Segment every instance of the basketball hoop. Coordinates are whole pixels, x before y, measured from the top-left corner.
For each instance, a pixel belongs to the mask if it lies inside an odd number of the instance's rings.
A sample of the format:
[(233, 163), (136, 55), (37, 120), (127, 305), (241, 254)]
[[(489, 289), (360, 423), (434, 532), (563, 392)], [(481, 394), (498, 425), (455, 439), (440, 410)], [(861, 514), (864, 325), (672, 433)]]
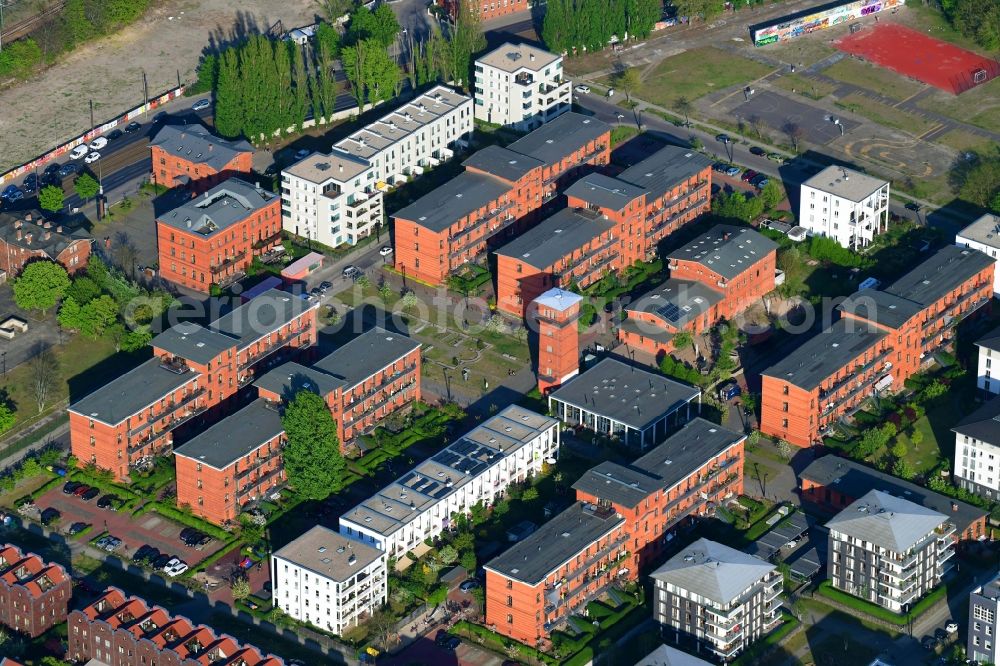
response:
[(987, 79), (987, 73), (985, 69), (978, 69), (973, 72), (973, 80), (974, 84), (979, 84), (984, 83)]

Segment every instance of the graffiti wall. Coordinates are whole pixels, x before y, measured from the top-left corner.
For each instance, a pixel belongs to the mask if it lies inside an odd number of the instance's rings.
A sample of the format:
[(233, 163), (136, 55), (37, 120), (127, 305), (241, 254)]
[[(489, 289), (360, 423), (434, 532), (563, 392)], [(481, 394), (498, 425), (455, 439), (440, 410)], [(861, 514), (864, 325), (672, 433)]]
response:
[(825, 4), (810, 10), (783, 17), (771, 22), (751, 27), (751, 34), (755, 47), (786, 40), (845, 23), (852, 22), (867, 16), (904, 5), (905, 0), (855, 0), (850, 2)]

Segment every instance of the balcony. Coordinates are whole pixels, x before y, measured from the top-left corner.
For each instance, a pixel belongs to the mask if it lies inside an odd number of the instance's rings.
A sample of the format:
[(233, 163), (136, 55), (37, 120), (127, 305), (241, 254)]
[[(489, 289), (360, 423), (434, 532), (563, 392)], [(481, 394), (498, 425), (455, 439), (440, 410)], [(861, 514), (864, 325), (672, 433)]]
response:
[(189, 371), (190, 369), (185, 359), (178, 357), (163, 357), (159, 367), (163, 369), (179, 375), (183, 374)]
[(227, 268), (236, 264), (245, 259), (247, 255), (247, 251), (243, 250), (230, 257), (227, 258), (221, 262), (213, 263), (209, 266), (213, 275), (217, 274)]
[(491, 208), (488, 213), (475, 222), (454, 233), (449, 237), (449, 241), (453, 242), (467, 235), (485, 225), (491, 220), (497, 217), (514, 206), (514, 202), (507, 202), (495, 208)]
[(522, 72), (515, 76), (514, 79), (515, 84), (522, 86), (529, 86), (533, 84), (534, 80), (533, 74), (526, 72)]
[(280, 242), (282, 239), (282, 235), (280, 231), (279, 232), (266, 237), (264, 237), (254, 242), (252, 246), (254, 250), (262, 249), (270, 244)]
[[(171, 419), (174, 414), (189, 405), (207, 391), (203, 388), (199, 388), (183, 396), (180, 400), (171, 402), (166, 405), (162, 411), (150, 416), (146, 422), (139, 426), (128, 431), (127, 436), (130, 441), (138, 434), (165, 419)], [(189, 418), (186, 415), (184, 419)]]
[(344, 407), (345, 411), (350, 409), (359, 402), (364, 402), (374, 396), (388, 387), (400, 378), (416, 370), (416, 364), (412, 363), (399, 370), (395, 371), (390, 375), (382, 377), (378, 384), (363, 394), (355, 397), (349, 402), (345, 403)]
[[(970, 291), (956, 299), (935, 316), (922, 324), (922, 330), (925, 331), (942, 320), (947, 317), (951, 317), (957, 314), (966, 315), (979, 308), (981, 305), (986, 303), (989, 299), (979, 294), (980, 290), (987, 286), (987, 284), (982, 284), (974, 285)], [(962, 311), (962, 305), (972, 304), (966, 311)]]
[[(681, 193), (673, 198), (662, 203), (658, 212), (665, 210), (680, 202), (697, 194), (703, 193), (707, 194), (708, 184), (707, 182), (697, 182), (694, 187)], [(700, 200), (703, 201), (707, 199), (707, 195)], [(646, 220), (650, 219), (648, 216)]]
[(274, 341), (255, 351), (252, 355), (248, 355), (247, 360), (239, 366), (239, 370), (242, 371), (258, 362), (275, 351), (288, 345), (293, 341), (312, 330), (312, 324), (307, 324), (287, 335), (280, 336)]
[(266, 457), (259, 458), (255, 463), (242, 470), (238, 470), (235, 475), (237, 482), (244, 480), (252, 474), (271, 463), (275, 458), (280, 450), (280, 447), (278, 449), (269, 453), (266, 453)]
[[(707, 202), (707, 198), (699, 198), (683, 209), (673, 213), (659, 222), (645, 234), (645, 239), (650, 239), (660, 233), (663, 229), (671, 224), (678, 219), (702, 206)], [(647, 217), (647, 222), (649, 222), (666, 209), (660, 209), (655, 213)], [(676, 264), (672, 264), (671, 268), (676, 268)]]
[(350, 419), (344, 418), (344, 427), (348, 428), (359, 422), (363, 421), (380, 409), (392, 403), (394, 398), (399, 394), (404, 393), (416, 384), (416, 379), (412, 380), (397, 390), (390, 392), (380, 400), (371, 404), (369, 407), (359, 414), (354, 415)]
[(271, 487), (270, 482), (274, 479), (280, 479), (283, 472), (283, 467), (279, 467), (266, 474), (258, 477), (238, 489), (236, 498), (241, 507), (254, 500), (251, 495), (255, 497), (259, 495), (263, 492), (269, 491)]

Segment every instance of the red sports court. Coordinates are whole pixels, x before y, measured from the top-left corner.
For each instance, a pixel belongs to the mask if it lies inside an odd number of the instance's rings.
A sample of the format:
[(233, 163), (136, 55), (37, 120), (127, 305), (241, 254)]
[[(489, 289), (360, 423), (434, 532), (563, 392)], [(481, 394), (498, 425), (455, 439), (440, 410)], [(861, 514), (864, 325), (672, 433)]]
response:
[(995, 60), (928, 36), (920, 32), (892, 23), (868, 25), (861, 30), (835, 41), (836, 48), (956, 95), (1000, 75), (1000, 64)]

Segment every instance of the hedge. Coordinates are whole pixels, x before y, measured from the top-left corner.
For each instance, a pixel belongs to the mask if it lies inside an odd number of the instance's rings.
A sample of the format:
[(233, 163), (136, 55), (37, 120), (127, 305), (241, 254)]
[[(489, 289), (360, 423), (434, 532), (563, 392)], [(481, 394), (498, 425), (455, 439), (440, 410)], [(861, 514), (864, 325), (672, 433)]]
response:
[(919, 600), (907, 614), (896, 613), (877, 605), (834, 588), (829, 581), (825, 580), (819, 586), (817, 590), (820, 595), (872, 617), (888, 622), (897, 626), (905, 626), (928, 610), (928, 608), (947, 596), (947, 584), (941, 584), (928, 594)]
[(542, 662), (551, 666), (555, 666), (560, 662), (552, 657), (522, 643), (510, 639), (481, 626), (473, 624), (465, 620), (459, 620), (449, 632), (453, 634), (464, 630), (469, 636), (473, 636), (484, 645), (501, 653), (505, 653), (508, 645), (514, 645), (518, 652), (526, 657)]
[(56, 476), (51, 479), (33, 492), (30, 495), (33, 500), (36, 500), (43, 495), (56, 486), (60, 485), (64, 481), (63, 477)]

